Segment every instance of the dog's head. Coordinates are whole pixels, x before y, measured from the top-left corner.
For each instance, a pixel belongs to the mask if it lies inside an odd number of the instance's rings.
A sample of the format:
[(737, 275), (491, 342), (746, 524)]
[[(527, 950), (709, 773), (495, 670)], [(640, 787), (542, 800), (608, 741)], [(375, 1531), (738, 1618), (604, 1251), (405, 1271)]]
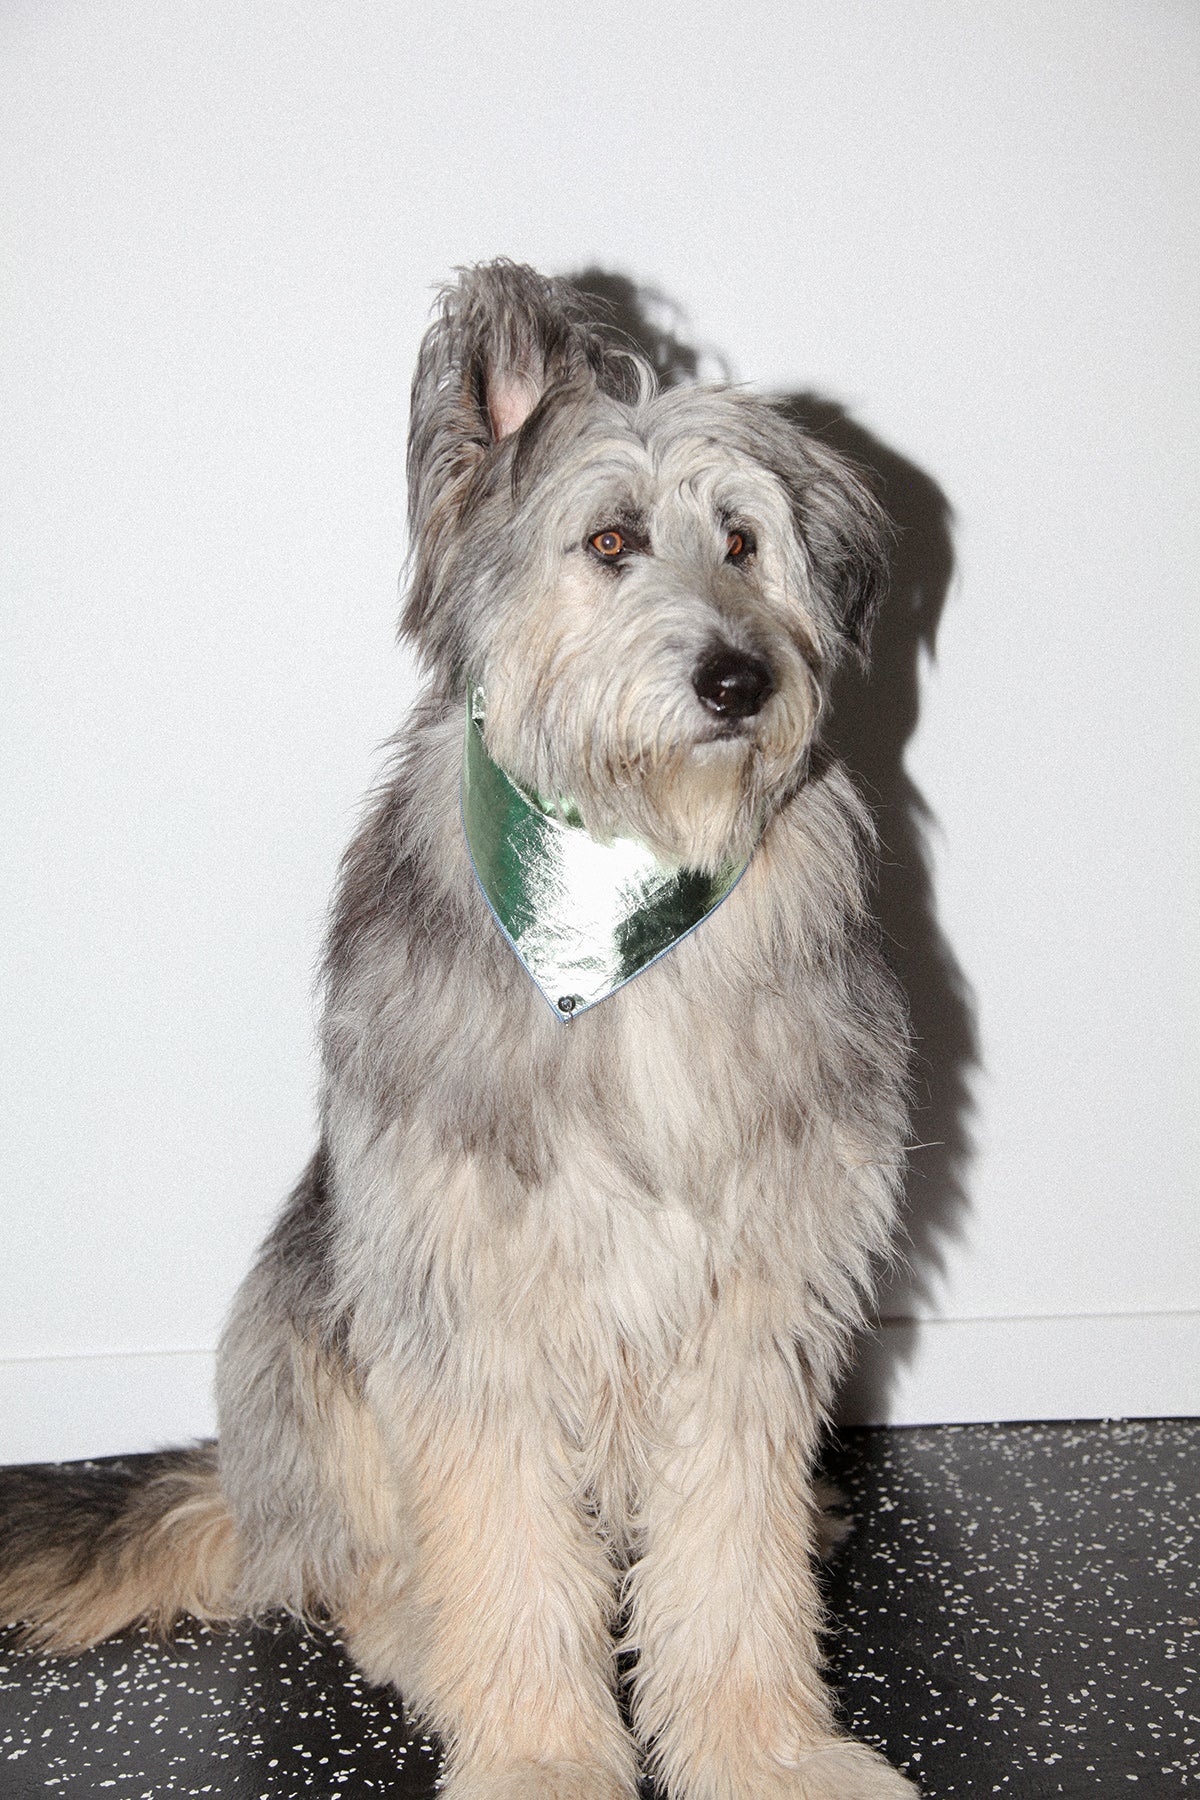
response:
[(402, 624), (449, 690), (476, 683), (485, 693), (487, 748), (513, 778), (543, 795), (570, 799), (594, 836), (637, 836), (666, 858), (705, 868), (748, 849), (763, 817), (790, 790), (804, 768), (834, 668), (847, 648), (864, 658), (871, 620), (883, 587), (887, 521), (856, 473), (769, 404), (731, 388), (692, 386), (659, 391), (649, 367), (591, 323), (573, 288), (506, 262), (470, 270), (449, 290), (422, 347), (414, 383), (408, 459), (414, 572)]

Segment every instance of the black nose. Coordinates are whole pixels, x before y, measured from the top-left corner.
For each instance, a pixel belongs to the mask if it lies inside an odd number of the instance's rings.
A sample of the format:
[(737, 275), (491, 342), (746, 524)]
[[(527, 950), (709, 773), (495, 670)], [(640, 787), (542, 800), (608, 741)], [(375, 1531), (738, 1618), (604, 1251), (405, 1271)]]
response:
[(773, 693), (775, 685), (769, 666), (760, 656), (721, 647), (703, 656), (693, 671), (692, 683), (700, 703), (716, 717), (723, 720), (736, 720), (748, 718), (758, 713)]

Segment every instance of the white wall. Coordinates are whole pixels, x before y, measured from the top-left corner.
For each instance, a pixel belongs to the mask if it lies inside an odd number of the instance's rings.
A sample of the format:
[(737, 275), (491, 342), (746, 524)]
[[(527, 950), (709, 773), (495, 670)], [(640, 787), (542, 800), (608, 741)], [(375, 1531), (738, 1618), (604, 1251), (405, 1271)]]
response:
[[(1200, 1287), (1195, 1226), (1196, 753), (1197, 120), (1200, 13), (1182, 0), (866, 4), (779, 0), (741, 6), (598, 3), (580, 24), (556, 4), (10, 3), (0, 17), (5, 399), (0, 474), (4, 519), (3, 1309), (0, 1313), (0, 1458), (131, 1450), (207, 1427), (209, 1353), (234, 1284), (309, 1146), (313, 1087), (311, 978), (337, 855), (413, 681), (392, 640), (408, 377), (433, 285), (455, 265), (502, 252), (556, 271), (594, 265), (654, 286), (683, 310), (685, 336), (768, 390), (816, 392), (848, 410), (842, 433), (882, 465), (909, 533), (875, 687), (845, 696), (842, 731), (876, 790), (894, 856), (883, 899), (929, 1055), (913, 1182), (914, 1271), (889, 1296), (892, 1325), (867, 1358), (852, 1410), (899, 1420), (1195, 1411), (1200, 1400)], [(932, 913), (910, 820), (922, 801)]]

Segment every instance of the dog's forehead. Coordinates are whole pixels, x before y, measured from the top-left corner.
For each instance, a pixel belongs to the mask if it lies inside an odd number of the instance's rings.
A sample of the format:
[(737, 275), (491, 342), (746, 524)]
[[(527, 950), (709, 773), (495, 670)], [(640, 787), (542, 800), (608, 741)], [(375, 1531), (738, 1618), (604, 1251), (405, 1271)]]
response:
[(783, 483), (772, 465), (769, 428), (755, 435), (753, 409), (738, 396), (718, 390), (694, 388), (671, 390), (634, 405), (606, 401), (577, 445), (576, 492), (582, 503), (594, 506), (601, 496), (613, 507), (623, 505), (648, 514), (743, 511), (765, 522), (775, 515), (786, 518), (787, 506)]

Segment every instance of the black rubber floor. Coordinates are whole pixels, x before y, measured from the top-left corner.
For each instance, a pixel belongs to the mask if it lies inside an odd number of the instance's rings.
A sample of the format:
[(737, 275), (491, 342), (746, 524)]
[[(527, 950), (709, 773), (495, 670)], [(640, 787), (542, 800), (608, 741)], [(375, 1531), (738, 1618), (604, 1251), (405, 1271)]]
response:
[[(930, 1800), (1005, 1794), (1027, 1799), (1136, 1793), (1146, 1799), (1200, 1791), (1200, 1420), (853, 1431), (829, 1451), (828, 1470), (846, 1494), (856, 1526), (828, 1569), (831, 1666), (847, 1725), (906, 1769)], [(166, 1648), (133, 1634), (66, 1663), (33, 1659), (0, 1635), (0, 1795), (5, 1800), (114, 1795), (129, 1800), (212, 1795), (247, 1800), (290, 1800), (300, 1795), (431, 1796), (439, 1768), (434, 1744), (409, 1734), (397, 1699), (362, 1682), (330, 1635), (282, 1624), (214, 1633), (190, 1625)]]

